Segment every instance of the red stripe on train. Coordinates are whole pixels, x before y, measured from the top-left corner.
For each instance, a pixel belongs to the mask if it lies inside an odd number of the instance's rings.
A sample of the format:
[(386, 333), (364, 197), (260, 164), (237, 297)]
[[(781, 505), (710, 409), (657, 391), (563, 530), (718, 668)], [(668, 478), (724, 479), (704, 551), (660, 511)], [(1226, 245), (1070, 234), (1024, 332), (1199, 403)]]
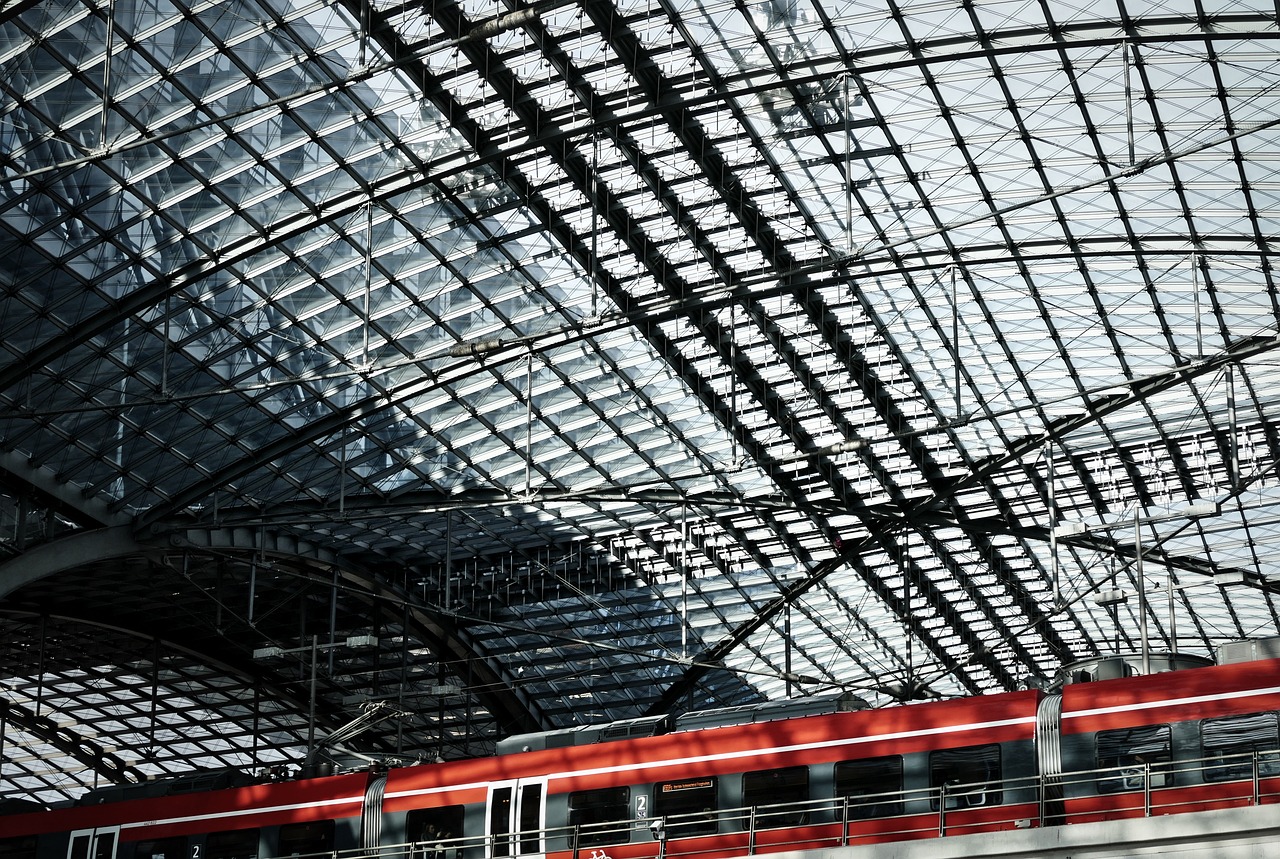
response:
[(392, 811), (482, 801), (488, 782), (551, 777), (548, 789), (553, 793), (674, 780), (696, 775), (709, 776), (947, 748), (1031, 739), (1039, 693), (1016, 692), (975, 699), (963, 699), (675, 733), (623, 741), (522, 752), (501, 757), (414, 767), (390, 772), (386, 788), (385, 810)]
[(1091, 733), (1101, 730), (1177, 722), (1280, 709), (1280, 660), (1262, 661), (1192, 669), (1153, 675), (1138, 682), (1131, 678), (1067, 685), (1063, 691), (1063, 734)]
[(4, 817), (4, 834), (8, 836), (60, 832), (104, 826), (121, 825), (121, 840), (195, 834), (215, 831), (356, 816), (361, 813), (367, 774), (361, 773), (304, 781), (275, 783), (158, 798), (131, 800), (94, 806), (90, 805), (8, 816)]

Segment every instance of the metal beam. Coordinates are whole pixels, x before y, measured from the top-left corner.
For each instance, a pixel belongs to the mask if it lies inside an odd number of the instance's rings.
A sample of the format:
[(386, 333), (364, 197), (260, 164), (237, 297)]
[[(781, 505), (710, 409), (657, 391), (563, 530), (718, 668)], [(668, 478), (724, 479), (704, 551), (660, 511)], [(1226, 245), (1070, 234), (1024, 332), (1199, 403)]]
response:
[(129, 521), (128, 517), (113, 511), (107, 503), (96, 497), (87, 495), (75, 487), (59, 479), (56, 473), (45, 467), (32, 464), (30, 459), (17, 450), (1, 450), (0, 455), (0, 483), (6, 483), (18, 488), (18, 494), (22, 494), (23, 487), (29, 489), (41, 503), (59, 510), (86, 527), (123, 525)]
[(135, 539), (131, 529), (125, 526), (116, 526), (99, 530), (75, 532), (39, 545), (0, 565), (0, 600), (27, 585), (53, 575), (102, 562), (144, 553), (148, 549)]

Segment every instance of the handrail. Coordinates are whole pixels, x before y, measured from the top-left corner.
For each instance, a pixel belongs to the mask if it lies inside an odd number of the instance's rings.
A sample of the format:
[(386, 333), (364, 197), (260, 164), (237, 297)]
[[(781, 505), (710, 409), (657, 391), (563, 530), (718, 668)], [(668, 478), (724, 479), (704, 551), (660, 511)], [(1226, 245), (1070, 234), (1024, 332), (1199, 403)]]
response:
[[(806, 846), (847, 846), (872, 833), (880, 841), (919, 836), (925, 827), (941, 836), (978, 828), (1034, 826), (1107, 816), (1150, 816), (1188, 810), (1189, 801), (1177, 799), (1177, 791), (1197, 783), (1221, 788), (1217, 802), (1257, 805), (1269, 800), (1280, 802), (1280, 751), (1253, 751), (1188, 760), (1068, 771), (1053, 775), (1054, 801), (1069, 808), (1049, 821), (1044, 790), (1051, 781), (1037, 776), (859, 795), (714, 810), (719, 837), (739, 838), (748, 855), (755, 855), (764, 842), (769, 850)], [(609, 848), (628, 843), (655, 843), (657, 859), (670, 859), (697, 854), (700, 835), (669, 837), (684, 824), (706, 822), (706, 811), (687, 814), (626, 819), (582, 826), (556, 826), (530, 831), (381, 846), (377, 849), (325, 852), (296, 859), (492, 859), (498, 839), (510, 852), (514, 836), (537, 836), (549, 853), (568, 851), (574, 859), (607, 859)], [(998, 791), (1002, 802), (966, 804), (965, 797), (990, 796)], [(1110, 807), (1099, 809), (1098, 800), (1115, 799)], [(1140, 805), (1123, 801), (1125, 796), (1140, 798)], [(1086, 807), (1071, 813), (1072, 802)], [(587, 847), (581, 844), (585, 835), (592, 836)], [(514, 859), (523, 854), (507, 852)]]

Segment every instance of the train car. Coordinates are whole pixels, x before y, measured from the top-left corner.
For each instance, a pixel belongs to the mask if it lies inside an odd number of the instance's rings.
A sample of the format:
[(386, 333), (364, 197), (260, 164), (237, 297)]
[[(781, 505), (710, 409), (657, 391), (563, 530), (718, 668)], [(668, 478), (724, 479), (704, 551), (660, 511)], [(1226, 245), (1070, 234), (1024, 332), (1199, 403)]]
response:
[[(91, 793), (79, 804), (43, 811), (0, 816), (0, 857), (7, 859), (250, 859), (254, 857), (299, 855), (361, 848), (376, 843), (363, 836), (370, 774), (354, 773), (326, 778), (225, 787), (211, 790), (188, 790), (186, 780), (142, 784), (131, 790)], [(137, 798), (108, 799), (112, 793), (138, 794)]]
[(1066, 686), (1061, 693), (1061, 726), (1059, 736), (1062, 764), (1063, 810), (1068, 822), (1078, 822), (1158, 815), (1280, 801), (1280, 660), (1258, 660), (1151, 674), (1145, 677), (1122, 677)]
[(0, 815), (0, 859), (236, 859), (368, 851), (414, 859), (709, 859), (1102, 820), (1280, 801), (1280, 660), (1269, 659), (1067, 685), (1051, 692), (1033, 690), (871, 709), (848, 694), (511, 737), (490, 757), (320, 778), (196, 789), (188, 779), (92, 793), (74, 807)]
[(1009, 828), (1038, 819), (1034, 740), (1039, 693), (1023, 692), (871, 710), (856, 709), (787, 718), (770, 708), (759, 708), (746, 723), (699, 728), (678, 720), (671, 732), (623, 740), (534, 748), (480, 760), (391, 771), (385, 789), (383, 831), (410, 842), (449, 836), (486, 836), (492, 852), (461, 859), (482, 859), (513, 855), (567, 859), (585, 855), (597, 859), (652, 859), (656, 840), (672, 853), (690, 853), (713, 859), (772, 849), (802, 849), (891, 836), (904, 838), (937, 836), (939, 813), (946, 813), (952, 832)]

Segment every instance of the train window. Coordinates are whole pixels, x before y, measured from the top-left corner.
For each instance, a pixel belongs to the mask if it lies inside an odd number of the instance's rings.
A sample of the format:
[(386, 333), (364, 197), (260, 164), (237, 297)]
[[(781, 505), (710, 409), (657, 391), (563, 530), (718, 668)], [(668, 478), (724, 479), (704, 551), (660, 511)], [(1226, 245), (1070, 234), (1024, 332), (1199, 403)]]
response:
[(836, 763), (834, 775), (836, 798), (847, 798), (849, 819), (858, 820), (899, 815), (903, 813), (902, 793), (903, 789), (903, 762), (901, 756), (886, 756), (874, 758)]
[(0, 859), (35, 859), (37, 839), (35, 835), (29, 835), (7, 838), (0, 838)]
[(494, 787), (490, 802), (490, 819), (489, 826), (492, 839), (492, 848), (494, 857), (504, 857), (509, 855), (511, 851), (509, 837), (511, 830), (511, 809), (514, 791), (512, 787)]
[(334, 846), (335, 822), (330, 819), (310, 822), (281, 825), (279, 831), (277, 856), (286, 857), (332, 852)]
[(630, 839), (630, 790), (626, 787), (616, 787), (570, 793), (568, 798), (569, 810), (568, 822), (570, 826), (579, 828), (578, 839), (579, 846), (586, 847), (625, 843)]
[(257, 859), (259, 851), (259, 830), (255, 828), (210, 833), (205, 840), (204, 859)]
[(180, 836), (162, 839), (141, 841), (136, 844), (134, 855), (134, 859), (187, 859), (187, 838)]
[(1110, 771), (1100, 776), (1098, 785), (1101, 792), (1110, 793), (1143, 789), (1149, 769), (1151, 787), (1163, 787), (1172, 784), (1171, 759), (1171, 735), (1169, 726), (1148, 726), (1097, 732), (1097, 768)]
[(521, 784), (519, 816), (518, 822), (520, 829), (519, 842), (520, 852), (526, 854), (541, 852), (540, 847), (542, 835), (541, 815), (542, 811), (542, 784)]
[(443, 842), (463, 837), (464, 805), (452, 805), (442, 807), (410, 810), (406, 817), (406, 838), (413, 846), (410, 859), (443, 859), (447, 856), (456, 855), (456, 844), (451, 848)]
[(666, 830), (668, 837), (675, 838), (714, 833), (718, 832), (718, 819), (716, 814), (718, 807), (716, 778), (707, 777), (654, 784), (654, 816), (666, 818)]
[(994, 744), (942, 750), (929, 753), (930, 787), (939, 793), (932, 795), (932, 808), (939, 809), (939, 795), (946, 795), (945, 809), (957, 809), (1000, 804), (1002, 800), (1000, 747)]
[(1205, 761), (1204, 777), (1206, 781), (1221, 781), (1252, 778), (1255, 754), (1260, 776), (1272, 776), (1280, 773), (1280, 729), (1276, 713), (1257, 713), (1244, 716), (1206, 720), (1201, 723), (1202, 748)]
[(775, 806), (798, 805), (808, 802), (809, 796), (809, 775), (807, 766), (797, 766), (788, 768), (748, 772), (743, 775), (743, 806), (761, 808), (756, 815), (756, 825), (761, 828), (770, 828), (803, 825), (808, 822), (808, 808), (779, 808)]

